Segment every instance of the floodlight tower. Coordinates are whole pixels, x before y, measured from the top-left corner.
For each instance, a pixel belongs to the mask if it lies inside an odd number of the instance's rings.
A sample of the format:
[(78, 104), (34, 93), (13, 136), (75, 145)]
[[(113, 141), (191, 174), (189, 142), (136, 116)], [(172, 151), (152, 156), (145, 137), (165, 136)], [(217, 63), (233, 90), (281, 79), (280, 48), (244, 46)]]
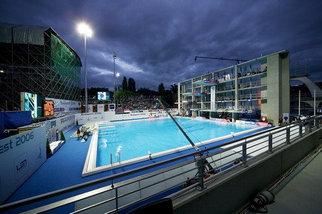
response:
[(88, 112), (88, 98), (87, 81), (88, 81), (87, 78), (86, 59), (87, 57), (87, 38), (89, 38), (92, 36), (93, 32), (89, 25), (88, 25), (85, 23), (80, 23), (77, 25), (77, 29), (78, 33), (84, 36), (84, 72), (85, 90), (85, 112)]
[(116, 52), (113, 52), (112, 55), (114, 62), (113, 71), (114, 69), (114, 94), (116, 90), (116, 79), (115, 64), (115, 60), (117, 56)]

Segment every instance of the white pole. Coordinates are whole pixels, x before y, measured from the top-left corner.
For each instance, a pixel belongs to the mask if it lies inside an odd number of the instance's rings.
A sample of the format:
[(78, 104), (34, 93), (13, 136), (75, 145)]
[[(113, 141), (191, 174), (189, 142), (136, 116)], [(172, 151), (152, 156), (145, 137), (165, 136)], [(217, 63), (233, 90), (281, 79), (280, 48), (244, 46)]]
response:
[(299, 97), (298, 110), (298, 114), (300, 117), (301, 113), (300, 115), (301, 110), (300, 110), (301, 96), (301, 90), (299, 90)]
[(88, 96), (87, 81), (87, 71), (86, 66), (87, 50), (87, 43), (86, 41), (87, 37), (85, 33), (84, 36), (84, 48), (85, 52), (84, 67), (85, 75), (84, 73), (85, 77), (85, 113), (89, 112), (88, 111)]
[(316, 91), (314, 88), (314, 104), (313, 102), (314, 108), (313, 107), (314, 110), (314, 116), (316, 116)]

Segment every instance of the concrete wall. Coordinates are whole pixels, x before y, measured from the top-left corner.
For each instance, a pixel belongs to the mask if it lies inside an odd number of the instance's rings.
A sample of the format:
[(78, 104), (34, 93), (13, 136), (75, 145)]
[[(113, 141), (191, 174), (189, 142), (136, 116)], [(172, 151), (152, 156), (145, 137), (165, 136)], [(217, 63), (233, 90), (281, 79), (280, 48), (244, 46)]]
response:
[(267, 68), (268, 66), (267, 75), (267, 103), (262, 104), (262, 114), (268, 117), (270, 121), (275, 125), (278, 125), (279, 118), (282, 118), (283, 113), (289, 113), (290, 109), (290, 95), (289, 72), (289, 54), (284, 53), (282, 54), (275, 54), (267, 57)]
[(321, 143), (322, 133), (322, 128), (309, 134), (300, 140), (295, 142), (272, 154), (266, 154), (263, 159), (256, 159), (260, 161), (253, 160), (253, 162), (249, 161), (248, 166), (243, 170), (233, 171), (229, 172), (225, 178), (218, 180), (214, 183), (208, 184), (207, 189), (201, 192), (197, 190), (189, 194), (184, 196), (186, 198), (180, 198), (173, 201), (175, 213), (179, 214), (184, 213), (234, 213), (250, 200), (250, 197), (264, 189), (271, 184), (284, 172), (298, 162)]

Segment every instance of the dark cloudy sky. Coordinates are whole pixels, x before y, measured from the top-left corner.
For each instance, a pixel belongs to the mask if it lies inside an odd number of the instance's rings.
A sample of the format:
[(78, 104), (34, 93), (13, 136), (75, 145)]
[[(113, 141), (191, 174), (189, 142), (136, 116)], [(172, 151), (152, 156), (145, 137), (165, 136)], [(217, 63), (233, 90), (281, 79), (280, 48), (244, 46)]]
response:
[(194, 55), (233, 58), (241, 58), (250, 59), (284, 49), (290, 50), (291, 56), (292, 73), (296, 69), (304, 69), (304, 64), (314, 80), (322, 82), (322, 0), (265, 0), (261, 1), (249, 0), (152, 0), (90, 0), (86, 1), (76, 0), (0, 0), (0, 22), (20, 24), (51, 26), (65, 41), (70, 44), (83, 60), (83, 44), (82, 37), (77, 34), (76, 26), (79, 21), (86, 21), (91, 25), (94, 31), (94, 35), (88, 42), (88, 60), (89, 86), (113, 88), (113, 66), (112, 51), (117, 52), (116, 69), (123, 76), (135, 78), (138, 87), (156, 88), (162, 81), (167, 88), (172, 84), (185, 79), (234, 64), (230, 62), (203, 60), (194, 61)]

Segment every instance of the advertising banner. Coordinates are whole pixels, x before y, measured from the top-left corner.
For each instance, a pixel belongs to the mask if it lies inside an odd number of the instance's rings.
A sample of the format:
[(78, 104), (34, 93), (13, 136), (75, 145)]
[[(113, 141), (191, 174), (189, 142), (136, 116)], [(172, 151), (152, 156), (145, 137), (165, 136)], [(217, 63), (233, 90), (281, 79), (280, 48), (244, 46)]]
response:
[(75, 114), (71, 115), (67, 115), (67, 116), (54, 119), (38, 123), (33, 123), (32, 125), (20, 127), (21, 128), (34, 127), (41, 126), (45, 126), (45, 131), (47, 139), (51, 142), (59, 140), (59, 132), (61, 131), (65, 132), (71, 129), (75, 124)]
[(102, 104), (97, 104), (97, 112), (104, 112), (104, 106), (106, 105)]
[(63, 116), (69, 114), (76, 113), (80, 113), (81, 111), (81, 105), (79, 101), (66, 100), (50, 98), (46, 98), (47, 101), (53, 101), (54, 103), (54, 115), (57, 116)]
[(35, 129), (16, 135), (6, 138), (0, 141), (0, 185), (0, 203), (2, 203), (22, 184), (46, 161), (46, 144), (45, 127), (40, 127)]
[(115, 111), (115, 104), (113, 103), (108, 105), (109, 111)]
[[(76, 117), (77, 122), (79, 125), (84, 124), (90, 122), (94, 122), (107, 120), (106, 119), (107, 112), (95, 112), (93, 113), (87, 113), (77, 114)], [(114, 116), (114, 111), (113, 114)]]
[(89, 104), (88, 107), (88, 111), (89, 113), (93, 112), (94, 106), (93, 108), (93, 104)]

